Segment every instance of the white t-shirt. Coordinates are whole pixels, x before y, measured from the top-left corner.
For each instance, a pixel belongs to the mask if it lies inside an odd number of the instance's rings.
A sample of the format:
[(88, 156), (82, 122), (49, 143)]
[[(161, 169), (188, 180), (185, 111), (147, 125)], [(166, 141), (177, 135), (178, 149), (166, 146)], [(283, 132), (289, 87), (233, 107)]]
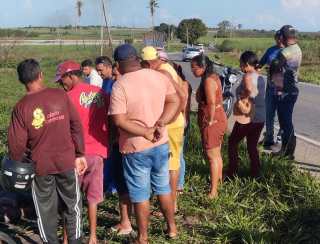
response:
[(92, 69), (92, 70), (89, 76), (85, 77), (85, 81), (91, 85), (96, 86), (102, 88), (103, 81), (102, 79), (95, 69)]

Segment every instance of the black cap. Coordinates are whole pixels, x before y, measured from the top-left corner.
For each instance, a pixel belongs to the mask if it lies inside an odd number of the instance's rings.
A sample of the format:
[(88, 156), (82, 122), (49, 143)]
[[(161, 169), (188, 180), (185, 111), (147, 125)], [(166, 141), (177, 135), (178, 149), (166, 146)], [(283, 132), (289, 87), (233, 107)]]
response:
[(117, 61), (124, 61), (129, 59), (136, 58), (137, 56), (137, 52), (135, 48), (132, 45), (128, 44), (124, 44), (117, 47), (114, 52), (114, 60)]
[(293, 26), (289, 25), (284, 25), (280, 30), (281, 36), (286, 39), (291, 38), (295, 38), (297, 34), (297, 32), (295, 28)]

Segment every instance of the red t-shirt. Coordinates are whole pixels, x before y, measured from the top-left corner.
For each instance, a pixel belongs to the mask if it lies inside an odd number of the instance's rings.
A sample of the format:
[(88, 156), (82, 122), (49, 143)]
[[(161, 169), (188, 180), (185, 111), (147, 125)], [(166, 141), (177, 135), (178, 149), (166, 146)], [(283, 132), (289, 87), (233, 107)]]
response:
[(71, 170), (75, 168), (75, 157), (83, 157), (85, 152), (81, 121), (75, 108), (65, 92), (60, 89), (47, 88), (37, 92), (25, 95), (15, 106), (12, 113), (12, 117), (8, 132), (8, 142), (10, 159), (21, 161), (26, 150), (30, 150), (31, 158), (35, 163), (36, 169), (36, 174), (43, 176), (51, 174), (57, 174)]
[(98, 87), (87, 84), (83, 82), (77, 84), (73, 89), (68, 92), (69, 97), (75, 106), (79, 114), (80, 118), (82, 122), (85, 145), (85, 154), (88, 155), (92, 154), (101, 156), (106, 157), (108, 152), (107, 145), (108, 145), (107, 114), (109, 103), (109, 97), (103, 90)]

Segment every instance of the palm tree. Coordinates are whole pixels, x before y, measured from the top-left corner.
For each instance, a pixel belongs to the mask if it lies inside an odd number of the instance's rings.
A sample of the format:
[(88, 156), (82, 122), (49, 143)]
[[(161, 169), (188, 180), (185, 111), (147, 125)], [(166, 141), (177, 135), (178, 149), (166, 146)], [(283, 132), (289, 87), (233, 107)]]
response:
[(152, 22), (152, 30), (154, 30), (154, 17), (156, 8), (159, 8), (159, 5), (158, 0), (150, 0), (149, 2), (149, 6), (147, 7), (151, 10), (150, 11)]

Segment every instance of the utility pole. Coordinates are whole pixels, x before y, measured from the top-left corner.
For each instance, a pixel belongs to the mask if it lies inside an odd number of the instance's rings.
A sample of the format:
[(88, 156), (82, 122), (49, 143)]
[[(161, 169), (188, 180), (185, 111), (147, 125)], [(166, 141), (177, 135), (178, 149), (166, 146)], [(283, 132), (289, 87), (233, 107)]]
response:
[(101, 20), (100, 35), (101, 40), (100, 51), (100, 56), (104, 55), (103, 54), (104, 38), (104, 34), (103, 19), (103, 15), (101, 15)]
[(187, 47), (189, 47), (189, 31), (188, 24), (186, 28), (187, 42)]
[(107, 18), (105, 5), (104, 0), (101, 0), (103, 13), (105, 23), (108, 35), (109, 42), (109, 46), (113, 52), (112, 39), (111, 34), (108, 21)]

